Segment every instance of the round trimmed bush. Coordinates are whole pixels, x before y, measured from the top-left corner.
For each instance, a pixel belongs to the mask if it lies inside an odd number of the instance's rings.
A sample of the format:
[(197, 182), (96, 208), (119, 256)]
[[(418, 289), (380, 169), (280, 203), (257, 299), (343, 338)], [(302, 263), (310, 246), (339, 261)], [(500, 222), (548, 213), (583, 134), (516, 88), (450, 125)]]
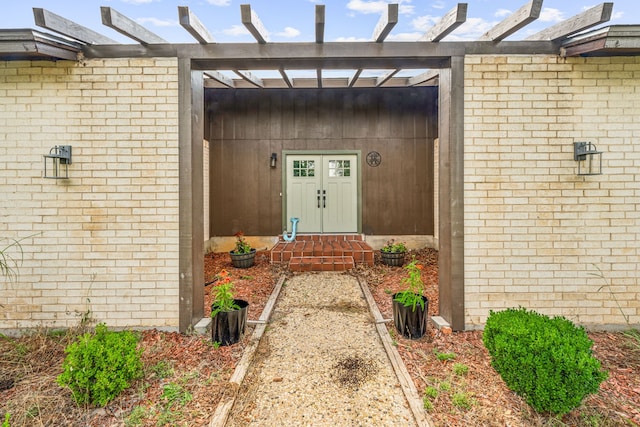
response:
[(495, 312), (491, 311), (486, 323), (482, 341), (492, 357), (492, 365), (502, 377), (508, 387), (523, 397), (537, 411), (563, 415), (579, 405), (585, 397), (598, 391), (600, 383), (607, 378), (607, 373), (601, 370), (601, 364), (592, 354), (591, 348), (593, 344), (582, 327), (578, 327), (564, 317), (550, 317), (522, 308)]

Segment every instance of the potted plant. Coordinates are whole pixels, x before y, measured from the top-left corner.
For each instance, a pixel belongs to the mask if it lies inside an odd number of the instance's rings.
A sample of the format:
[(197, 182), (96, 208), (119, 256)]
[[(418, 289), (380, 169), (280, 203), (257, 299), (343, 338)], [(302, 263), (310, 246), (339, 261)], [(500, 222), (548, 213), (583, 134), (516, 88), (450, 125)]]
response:
[(397, 331), (407, 338), (413, 339), (417, 339), (423, 336), (426, 330), (428, 306), (428, 299), (423, 295), (424, 289), (424, 285), (421, 276), (422, 266), (415, 259), (403, 268), (408, 272), (408, 276), (402, 279), (402, 283), (406, 285), (406, 289), (393, 294), (392, 299), (393, 320)]
[(233, 292), (233, 283), (227, 271), (223, 269), (218, 275), (218, 283), (212, 290), (211, 319), (212, 317), (211, 329), (213, 342), (225, 346), (233, 344), (239, 341), (246, 328), (247, 312), (249, 303), (247, 301), (235, 298)]
[(243, 232), (241, 231), (235, 234), (236, 240), (235, 249), (230, 252), (231, 259), (233, 267), (240, 268), (248, 268), (254, 265), (255, 259), (256, 249), (252, 248), (245, 240)]
[(392, 239), (387, 242), (387, 244), (381, 248), (381, 258), (383, 263), (390, 266), (402, 266), (404, 263), (405, 256), (407, 249), (403, 242), (394, 243), (396, 242)]

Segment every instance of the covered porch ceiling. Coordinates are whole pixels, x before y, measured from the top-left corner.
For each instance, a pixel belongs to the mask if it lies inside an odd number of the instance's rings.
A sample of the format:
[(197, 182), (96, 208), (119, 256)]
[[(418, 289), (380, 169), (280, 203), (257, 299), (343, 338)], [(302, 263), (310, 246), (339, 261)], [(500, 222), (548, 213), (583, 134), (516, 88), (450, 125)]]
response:
[(203, 71), (205, 88), (296, 88), (349, 87), (400, 87), (438, 84), (439, 70), (450, 67), (451, 58), (468, 54), (507, 55), (555, 54), (564, 56), (623, 55), (640, 55), (640, 26), (616, 26), (585, 32), (611, 19), (613, 3), (603, 3), (521, 40), (505, 40), (538, 18), (541, 12), (543, 0), (531, 0), (475, 41), (444, 41), (448, 35), (467, 20), (467, 3), (459, 3), (415, 42), (390, 42), (385, 40), (398, 22), (399, 4), (389, 4), (374, 28), (369, 42), (324, 42), (325, 5), (315, 5), (315, 43), (270, 43), (265, 27), (249, 4), (240, 5), (240, 19), (257, 43), (217, 43), (200, 19), (185, 6), (178, 6), (179, 23), (196, 41), (192, 44), (172, 44), (110, 7), (101, 7), (102, 23), (133, 40), (133, 44), (121, 44), (101, 34), (42, 8), (33, 8), (35, 25), (58, 34), (53, 35), (31, 30), (0, 30), (0, 60), (32, 59), (66, 60), (84, 58), (174, 57), (191, 59), (193, 70)]

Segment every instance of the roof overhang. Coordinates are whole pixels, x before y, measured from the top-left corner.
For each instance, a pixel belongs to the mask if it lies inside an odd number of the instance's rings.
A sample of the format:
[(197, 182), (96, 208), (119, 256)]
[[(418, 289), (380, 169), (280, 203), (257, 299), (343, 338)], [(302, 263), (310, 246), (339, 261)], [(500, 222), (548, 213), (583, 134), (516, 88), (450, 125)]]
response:
[(631, 56), (640, 55), (640, 25), (617, 25), (606, 27), (574, 36), (565, 40), (562, 45), (561, 50), (561, 56)]
[(0, 60), (78, 60), (78, 55), (81, 51), (81, 45), (49, 34), (43, 33), (30, 29), (0, 29)]

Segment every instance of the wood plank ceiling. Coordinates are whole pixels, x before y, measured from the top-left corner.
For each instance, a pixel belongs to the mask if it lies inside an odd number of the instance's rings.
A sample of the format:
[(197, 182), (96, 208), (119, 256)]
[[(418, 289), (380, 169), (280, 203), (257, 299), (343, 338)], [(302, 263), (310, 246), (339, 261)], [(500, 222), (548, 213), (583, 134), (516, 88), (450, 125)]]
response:
[[(110, 7), (101, 7), (102, 23), (138, 43), (122, 44), (42, 8), (33, 8), (35, 24), (65, 37), (49, 39), (40, 34), (0, 30), (0, 59), (12, 59), (11, 52), (25, 48), (25, 37), (33, 41), (33, 51), (42, 56), (56, 57), (54, 49), (62, 50), (65, 59), (78, 52), (88, 58), (107, 57), (192, 57), (195, 68), (204, 71), (205, 87), (239, 88), (362, 87), (434, 85), (438, 83), (439, 69), (449, 67), (449, 57), (470, 54), (532, 54), (536, 53), (585, 54), (612, 46), (604, 42), (598, 43), (601, 38), (624, 32), (599, 32), (600, 37), (570, 37), (611, 19), (613, 3), (603, 3), (529, 37), (525, 40), (509, 41), (504, 40), (540, 17), (543, 0), (531, 0), (475, 41), (445, 42), (445, 38), (467, 20), (467, 3), (460, 3), (445, 15), (415, 42), (385, 42), (399, 19), (399, 4), (389, 4), (374, 29), (370, 42), (325, 42), (325, 5), (315, 5), (315, 43), (270, 43), (267, 29), (249, 4), (241, 4), (240, 17), (242, 23), (255, 39), (261, 50), (245, 44), (217, 43), (200, 19), (186, 6), (178, 6), (179, 23), (198, 43), (182, 45), (172, 44)], [(640, 54), (639, 27), (631, 34), (626, 33), (628, 54)], [(362, 77), (367, 69), (386, 70), (378, 77)], [(313, 77), (292, 78), (293, 70), (304, 70)], [(335, 70), (352, 73), (347, 77), (326, 77)], [(257, 70), (270, 70), (269, 78), (260, 78)]]

